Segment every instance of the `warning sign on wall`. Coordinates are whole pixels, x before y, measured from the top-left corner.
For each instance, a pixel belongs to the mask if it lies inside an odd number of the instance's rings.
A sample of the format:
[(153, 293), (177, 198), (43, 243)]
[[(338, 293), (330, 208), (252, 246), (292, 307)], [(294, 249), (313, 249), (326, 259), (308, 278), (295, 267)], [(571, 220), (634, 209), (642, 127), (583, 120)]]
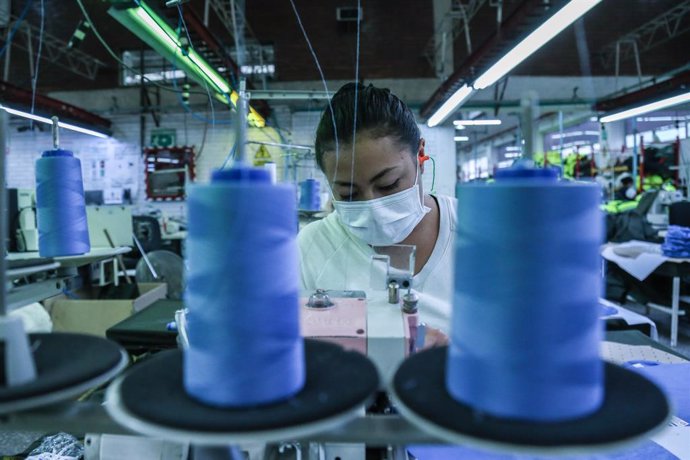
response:
[(262, 166), (267, 163), (274, 161), (265, 145), (261, 145), (255, 154), (253, 162), (254, 166)]

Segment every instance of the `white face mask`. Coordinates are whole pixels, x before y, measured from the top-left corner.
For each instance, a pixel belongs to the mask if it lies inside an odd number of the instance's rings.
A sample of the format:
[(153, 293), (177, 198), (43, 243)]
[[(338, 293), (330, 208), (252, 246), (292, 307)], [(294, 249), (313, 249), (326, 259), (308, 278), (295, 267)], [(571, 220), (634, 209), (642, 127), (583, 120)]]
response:
[(412, 187), (403, 191), (384, 197), (366, 201), (338, 201), (334, 199), (333, 203), (340, 221), (354, 235), (371, 245), (379, 245), (384, 246), (398, 243), (407, 238), (430, 209), (422, 204), (417, 179)]

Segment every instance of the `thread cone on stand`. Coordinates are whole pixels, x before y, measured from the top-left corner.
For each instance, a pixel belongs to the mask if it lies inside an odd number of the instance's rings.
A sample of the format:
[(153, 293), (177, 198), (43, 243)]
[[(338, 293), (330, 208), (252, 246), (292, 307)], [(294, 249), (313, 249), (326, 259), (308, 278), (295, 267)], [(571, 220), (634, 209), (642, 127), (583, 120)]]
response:
[(598, 208), (600, 191), (597, 185), (557, 181), (556, 173), (546, 169), (507, 170), (494, 184), (462, 185), (458, 186), (458, 233), (456, 241), (455, 293), (451, 343), (448, 356), (447, 389), (455, 399), (494, 416), (533, 421), (561, 421), (585, 416), (597, 410), (603, 399), (603, 364), (599, 356), (599, 344), (603, 332), (599, 316), (598, 298), (600, 293), (599, 250), (603, 235), (603, 218)]
[(68, 256), (89, 253), (90, 247), (80, 159), (74, 157), (71, 151), (57, 149), (44, 152), (41, 158), (36, 161), (36, 183), (37, 223), (39, 235), (39, 254), (44, 257)]
[(259, 168), (235, 168), (214, 173), (211, 184), (192, 187), (189, 196), (188, 276), (185, 297), (189, 312), (187, 316), (189, 345), (184, 354), (184, 385), (190, 395), (207, 404), (225, 407), (237, 407), (271, 403), (290, 397), (303, 388), (305, 375), (303, 342), (299, 327), (299, 288), (296, 237), (297, 222), (294, 189), (288, 184), (271, 185), (269, 172)]

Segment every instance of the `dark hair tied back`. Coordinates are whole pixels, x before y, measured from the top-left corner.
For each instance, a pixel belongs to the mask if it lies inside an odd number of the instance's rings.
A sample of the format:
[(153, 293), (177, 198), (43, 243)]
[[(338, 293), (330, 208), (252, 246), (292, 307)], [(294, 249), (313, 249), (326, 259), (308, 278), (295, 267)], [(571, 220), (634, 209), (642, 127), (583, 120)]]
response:
[[(323, 155), (327, 152), (335, 151), (336, 137), (340, 145), (351, 144), (355, 133), (358, 135), (366, 131), (368, 135), (378, 138), (388, 136), (392, 136), (402, 145), (409, 148), (412, 154), (416, 154), (420, 139), (420, 132), (413, 114), (409, 108), (396, 96), (387, 89), (377, 88), (370, 84), (366, 86), (360, 83), (347, 83), (338, 90), (332, 98), (330, 106), (326, 108), (322, 115), (316, 131), (315, 150), (317, 164), (323, 170)], [(356, 114), (356, 127), (355, 124), (355, 94), (357, 95)]]

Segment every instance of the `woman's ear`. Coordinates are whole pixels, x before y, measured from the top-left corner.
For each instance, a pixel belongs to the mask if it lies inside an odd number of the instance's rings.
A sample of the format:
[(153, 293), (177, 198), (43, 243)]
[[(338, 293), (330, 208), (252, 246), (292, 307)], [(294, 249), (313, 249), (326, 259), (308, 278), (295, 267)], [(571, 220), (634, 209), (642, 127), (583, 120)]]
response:
[(424, 162), (428, 161), (430, 158), (425, 152), (425, 140), (422, 138), (420, 141), (418, 153), (418, 159), (420, 167), (420, 170), (423, 175), (424, 172)]

